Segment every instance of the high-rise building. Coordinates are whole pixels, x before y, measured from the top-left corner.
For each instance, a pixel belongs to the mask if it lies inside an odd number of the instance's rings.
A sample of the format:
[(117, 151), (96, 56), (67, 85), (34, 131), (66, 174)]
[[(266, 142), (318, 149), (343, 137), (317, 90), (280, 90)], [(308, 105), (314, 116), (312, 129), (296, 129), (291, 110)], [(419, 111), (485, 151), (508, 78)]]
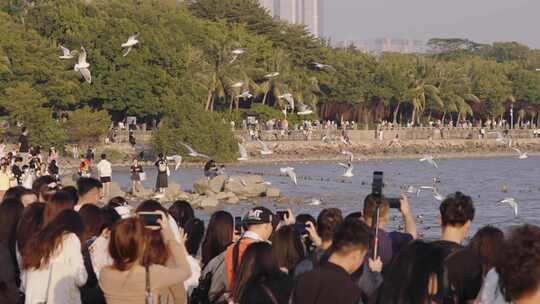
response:
[(293, 24), (302, 24), (306, 26), (309, 32), (316, 36), (321, 36), (322, 32), (322, 0), (258, 0), (261, 5), (262, 6), (268, 9), (272, 16), (277, 16), (282, 20), (287, 21)]
[(260, 5), (268, 11), (271, 16), (274, 16), (275, 13), (274, 8), (274, 0), (259, 0)]

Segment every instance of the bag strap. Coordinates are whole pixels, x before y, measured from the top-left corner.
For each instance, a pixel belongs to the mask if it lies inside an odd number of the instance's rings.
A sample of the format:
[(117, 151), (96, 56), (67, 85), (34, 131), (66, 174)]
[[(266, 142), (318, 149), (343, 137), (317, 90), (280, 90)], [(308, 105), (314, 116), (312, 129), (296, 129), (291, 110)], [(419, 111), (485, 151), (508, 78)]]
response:
[(272, 304), (279, 304), (279, 303), (276, 298), (272, 291), (265, 285), (263, 284), (261, 285), (264, 290), (269, 297), (272, 302)]
[[(46, 292), (45, 303), (48, 303), (50, 287), (52, 276), (53, 266), (54, 264), (51, 260), (50, 265), (49, 274), (47, 284)], [(27, 274), (26, 279), (28, 275), (29, 274)], [(25, 287), (28, 288), (28, 286)]]
[(147, 264), (145, 267), (145, 304), (152, 304), (152, 294), (151, 289), (150, 274), (149, 267)]

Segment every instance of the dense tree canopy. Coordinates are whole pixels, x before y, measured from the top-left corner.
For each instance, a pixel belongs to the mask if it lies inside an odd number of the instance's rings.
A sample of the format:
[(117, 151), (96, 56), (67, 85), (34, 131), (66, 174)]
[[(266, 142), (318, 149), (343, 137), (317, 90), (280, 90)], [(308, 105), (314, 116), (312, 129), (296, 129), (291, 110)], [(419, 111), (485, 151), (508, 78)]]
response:
[[(382, 120), (404, 123), (424, 123), (429, 119), (478, 120), (508, 117), (510, 105), (517, 110), (523, 120), (538, 118), (540, 106), (540, 52), (514, 42), (498, 42), (490, 45), (459, 38), (453, 39), (436, 38), (429, 41), (430, 53), (421, 55), (385, 53), (379, 56), (364, 53), (352, 47), (336, 49), (309, 34), (303, 27), (275, 20), (259, 7), (256, 0), (195, 0), (187, 1), (165, 0), (44, 0), (40, 1), (0, 0), (0, 91), (0, 110), (13, 122), (33, 123), (24, 115), (28, 107), (35, 108), (40, 122), (54, 127), (54, 114), (71, 112), (86, 107), (95, 111), (106, 110), (115, 122), (130, 114), (146, 121), (157, 119), (162, 127), (155, 142), (166, 152), (181, 152), (183, 148), (169, 140), (187, 141), (205, 152), (218, 155), (224, 159), (234, 159), (235, 148), (229, 128), (221, 127), (222, 120), (256, 104), (259, 112), (272, 113), (260, 109), (262, 105), (274, 108), (278, 114), (289, 105), (280, 95), (291, 93), (296, 103), (309, 106), (323, 119), (339, 119), (333, 108), (354, 109), (354, 115), (345, 116), (367, 126)], [(86, 83), (74, 68), (78, 54), (72, 59), (60, 59), (60, 44), (76, 52), (85, 47), (92, 77), (92, 84)], [(134, 33), (140, 42), (124, 57), (121, 45)], [(222, 152), (217, 151), (216, 137), (227, 136)], [(244, 91), (250, 91), (252, 98), (238, 97)], [(331, 67), (317, 68), (316, 62), (327, 64)], [(232, 52), (239, 49), (246, 51), (236, 57)], [(264, 75), (279, 72), (277, 77), (269, 78)], [(214, 124), (203, 124), (210, 119)], [(194, 134), (205, 134), (200, 139)]]

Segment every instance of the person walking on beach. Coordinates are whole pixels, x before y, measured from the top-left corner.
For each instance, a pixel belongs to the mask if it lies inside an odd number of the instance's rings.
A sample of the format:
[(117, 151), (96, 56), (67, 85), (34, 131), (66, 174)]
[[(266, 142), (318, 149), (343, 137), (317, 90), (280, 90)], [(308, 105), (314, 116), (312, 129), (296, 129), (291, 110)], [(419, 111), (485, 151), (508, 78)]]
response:
[(103, 195), (104, 197), (108, 197), (110, 196), (110, 192), (112, 179), (112, 167), (111, 163), (107, 160), (106, 154), (101, 154), (101, 159), (99, 163), (97, 164), (98, 174), (100, 180), (103, 186)]
[(168, 187), (168, 169), (167, 162), (162, 153), (160, 153), (158, 159), (155, 163), (156, 168), (157, 166), (158, 173), (156, 181), (156, 190), (160, 193), (164, 193), (166, 188)]
[(142, 167), (139, 163), (138, 159), (134, 158), (130, 169), (131, 175), (132, 189), (132, 193), (136, 193), (142, 191), (143, 185), (142, 187), (142, 182), (145, 178), (145, 174)]
[(18, 148), (19, 152), (25, 161), (26, 161), (27, 155), (28, 157), (29, 150), (28, 131), (25, 126), (22, 129), (22, 133), (19, 138)]

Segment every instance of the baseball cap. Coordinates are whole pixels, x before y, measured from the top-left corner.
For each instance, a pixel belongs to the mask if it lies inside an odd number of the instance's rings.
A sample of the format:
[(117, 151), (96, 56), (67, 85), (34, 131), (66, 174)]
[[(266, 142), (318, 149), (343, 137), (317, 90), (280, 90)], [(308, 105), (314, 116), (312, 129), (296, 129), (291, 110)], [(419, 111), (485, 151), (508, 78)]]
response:
[(252, 225), (268, 223), (272, 223), (274, 216), (274, 215), (271, 210), (265, 207), (260, 206), (262, 207), (256, 207), (250, 210), (244, 217), (242, 221), (242, 225)]

